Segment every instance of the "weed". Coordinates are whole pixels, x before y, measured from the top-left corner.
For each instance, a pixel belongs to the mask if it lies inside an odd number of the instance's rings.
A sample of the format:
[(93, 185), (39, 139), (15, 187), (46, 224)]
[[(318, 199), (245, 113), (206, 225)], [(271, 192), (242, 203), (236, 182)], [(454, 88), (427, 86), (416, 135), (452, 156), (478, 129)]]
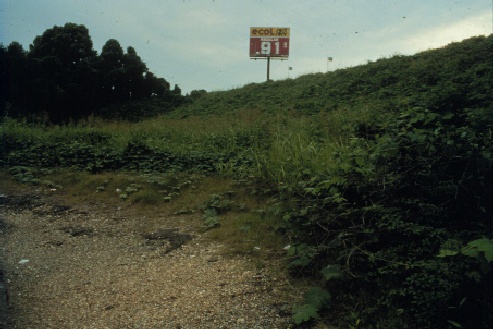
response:
[(139, 203), (150, 204), (154, 205), (159, 203), (163, 201), (163, 195), (158, 192), (150, 190), (141, 190), (134, 193), (133, 193), (129, 200), (130, 202), (135, 203)]
[(219, 218), (216, 211), (213, 209), (206, 209), (204, 212), (204, 226), (206, 230), (207, 230), (218, 227), (220, 226), (219, 219)]
[[(491, 258), (492, 151), (491, 36), (474, 38), (433, 52), (382, 59), (368, 65), (308, 76), (289, 81), (247, 85), (240, 90), (207, 93), (170, 114), (136, 123), (92, 121), (71, 127), (46, 126), (7, 119), (2, 123), (2, 166), (10, 166), (12, 177), (32, 185), (49, 181), (63, 186), (75, 200), (85, 199), (132, 203), (144, 210), (159, 207), (177, 213), (204, 212), (208, 238), (228, 242), (231, 251), (259, 257), (259, 267), (272, 250), (280, 250), (284, 239), (291, 239), (288, 255), (291, 272), (324, 280), (343, 307), (354, 312), (345, 324), (355, 327), (405, 327), (413, 320), (423, 327), (480, 327), (479, 319), (468, 317), (465, 306), (490, 315), (491, 301), (480, 303), (482, 288), (489, 287), (486, 281)], [(318, 308), (308, 303), (299, 314), (302, 322), (317, 317)], [(467, 298), (463, 309), (453, 309), (449, 305), (463, 293)], [(56, 175), (41, 171), (57, 167)], [(127, 200), (120, 200), (121, 192)]]

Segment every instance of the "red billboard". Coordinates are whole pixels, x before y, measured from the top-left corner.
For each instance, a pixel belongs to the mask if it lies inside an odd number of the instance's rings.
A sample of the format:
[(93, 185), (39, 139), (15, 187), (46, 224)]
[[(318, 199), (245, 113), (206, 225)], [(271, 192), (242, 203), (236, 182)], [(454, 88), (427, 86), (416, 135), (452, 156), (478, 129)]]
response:
[(289, 44), (290, 28), (258, 28), (252, 27), (250, 30), (250, 57), (276, 57), (287, 58), (289, 55)]

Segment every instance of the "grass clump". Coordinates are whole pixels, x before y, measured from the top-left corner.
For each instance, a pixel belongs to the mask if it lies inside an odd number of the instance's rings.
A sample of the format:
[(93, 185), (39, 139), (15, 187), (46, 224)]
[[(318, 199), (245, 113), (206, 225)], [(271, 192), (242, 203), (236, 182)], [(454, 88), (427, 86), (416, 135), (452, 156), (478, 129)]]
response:
[[(284, 239), (289, 240), (289, 270), (292, 275), (312, 278), (331, 294), (338, 313), (336, 325), (371, 328), (414, 327), (485, 327), (493, 325), (491, 291), (491, 271), (484, 261), (458, 254), (437, 258), (448, 240), (464, 247), (475, 241), (492, 241), (492, 226), (493, 97), (492, 36), (474, 38), (436, 50), (410, 56), (395, 56), (357, 67), (306, 76), (293, 80), (251, 84), (233, 91), (205, 93), (172, 113), (138, 123), (93, 121), (65, 128), (8, 120), (1, 122), (3, 166), (32, 168), (18, 173), (20, 180), (39, 184), (38, 179), (51, 181), (65, 187), (73, 198), (130, 203), (144, 209), (163, 207), (176, 214), (205, 213), (207, 237), (228, 243), (234, 252), (264, 257), (282, 248)], [(315, 309), (322, 306), (308, 301), (297, 319), (302, 322), (321, 316)], [(70, 168), (50, 176), (40, 169)], [(157, 202), (160, 195), (166, 203)], [(78, 174), (68, 174), (75, 168)]]

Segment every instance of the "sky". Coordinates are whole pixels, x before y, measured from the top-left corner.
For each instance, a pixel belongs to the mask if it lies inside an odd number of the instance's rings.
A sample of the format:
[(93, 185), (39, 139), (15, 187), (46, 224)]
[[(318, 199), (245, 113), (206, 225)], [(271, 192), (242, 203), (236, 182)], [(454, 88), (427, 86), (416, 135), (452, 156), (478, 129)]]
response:
[(183, 94), (202, 89), (210, 91), (235, 89), (252, 82), (258, 83), (266, 81), (267, 60), (254, 60), (249, 57), (250, 27), (290, 27), (289, 59), (270, 61), (270, 79), (282, 80), (312, 73), (329, 71), (364, 64), (369, 61), (398, 54), (410, 55), (475, 36), (493, 34), (493, 0), (203, 0), (0, 0), (0, 43), (6, 46), (13, 41), (21, 43), (26, 51), (36, 36), (46, 30), (69, 22), (81, 24), (88, 28), (95, 50), (99, 53), (108, 39), (117, 39), (125, 51), (131, 45), (156, 76), (166, 79), (173, 86), (178, 84)]

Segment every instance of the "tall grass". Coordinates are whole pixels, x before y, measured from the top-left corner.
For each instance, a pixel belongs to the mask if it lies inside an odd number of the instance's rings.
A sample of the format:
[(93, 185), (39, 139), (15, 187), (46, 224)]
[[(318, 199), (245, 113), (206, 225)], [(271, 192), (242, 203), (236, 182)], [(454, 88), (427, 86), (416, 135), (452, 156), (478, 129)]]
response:
[(275, 113), (268, 113), (258, 110), (241, 110), (228, 112), (221, 116), (176, 118), (166, 115), (136, 123), (121, 121), (105, 121), (93, 118), (66, 126), (35, 125), (13, 120), (5, 120), (1, 126), (2, 138), (20, 143), (29, 143), (36, 142), (48, 144), (73, 142), (98, 143), (109, 145), (116, 150), (123, 151), (128, 144), (136, 141), (154, 149), (166, 151), (175, 154), (186, 154), (192, 152), (201, 152), (211, 154), (239, 154), (252, 160), (246, 165), (239, 166), (235, 163), (217, 162), (217, 169), (219, 174), (230, 177), (237, 175), (248, 176), (278, 185), (289, 185), (296, 184), (302, 176), (327, 172), (334, 160), (334, 154), (343, 152), (353, 137), (354, 125), (367, 124), (377, 118), (368, 114), (376, 112), (366, 108), (356, 110), (342, 109), (310, 115), (295, 115), (290, 111), (279, 111)]
[(357, 137), (354, 132), (357, 125), (366, 126), (377, 120), (378, 116), (370, 116), (368, 109), (364, 108), (356, 111), (350, 110), (338, 110), (331, 112), (324, 112), (309, 116), (277, 115), (270, 121), (269, 126), (271, 132), (270, 145), (269, 149), (251, 149), (252, 156), (255, 160), (255, 174), (258, 178), (266, 180), (280, 186), (292, 186), (296, 184), (304, 177), (321, 174), (330, 173), (332, 167), (337, 167), (335, 162), (343, 155), (351, 153), (356, 145), (354, 141)]

